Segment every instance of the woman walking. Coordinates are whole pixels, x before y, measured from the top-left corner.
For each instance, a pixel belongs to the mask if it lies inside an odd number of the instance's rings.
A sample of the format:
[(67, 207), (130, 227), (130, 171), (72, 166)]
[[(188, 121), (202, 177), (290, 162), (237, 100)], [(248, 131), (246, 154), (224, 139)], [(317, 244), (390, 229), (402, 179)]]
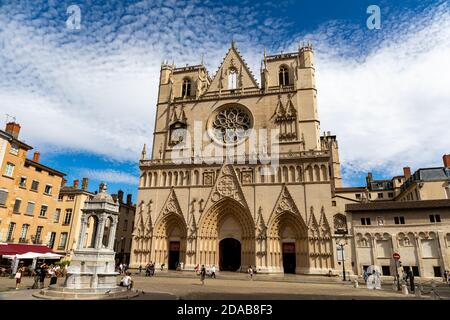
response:
[(22, 265), (20, 265), (15, 275), (16, 283), (16, 290), (18, 290), (21, 282), (21, 279), (25, 270), (24, 266)]
[(202, 285), (204, 285), (204, 281), (206, 276), (206, 270), (204, 265), (202, 265), (200, 273), (200, 278)]

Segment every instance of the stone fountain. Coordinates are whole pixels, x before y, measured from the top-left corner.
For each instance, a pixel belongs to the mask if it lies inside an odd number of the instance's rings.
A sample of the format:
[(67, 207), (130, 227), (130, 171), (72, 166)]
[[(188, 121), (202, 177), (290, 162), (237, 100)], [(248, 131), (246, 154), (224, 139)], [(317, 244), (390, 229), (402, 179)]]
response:
[(68, 268), (65, 281), (63, 287), (51, 286), (36, 293), (34, 296), (46, 299), (125, 299), (139, 295), (134, 291), (130, 291), (123, 287), (117, 285), (117, 277), (118, 273), (115, 270), (115, 263), (114, 240), (118, 222), (119, 204), (106, 191), (106, 184), (102, 183), (97, 194), (91, 200), (87, 200), (82, 211), (80, 233), (78, 239), (77, 246), (73, 253), (70, 265)]

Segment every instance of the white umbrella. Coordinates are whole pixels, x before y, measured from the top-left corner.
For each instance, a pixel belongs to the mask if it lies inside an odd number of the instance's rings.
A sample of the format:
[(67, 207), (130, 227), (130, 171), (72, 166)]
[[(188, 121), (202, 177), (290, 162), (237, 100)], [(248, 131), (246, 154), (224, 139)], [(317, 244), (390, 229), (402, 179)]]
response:
[(43, 259), (59, 259), (65, 256), (53, 253), (46, 253), (44, 254), (40, 254), (38, 258)]

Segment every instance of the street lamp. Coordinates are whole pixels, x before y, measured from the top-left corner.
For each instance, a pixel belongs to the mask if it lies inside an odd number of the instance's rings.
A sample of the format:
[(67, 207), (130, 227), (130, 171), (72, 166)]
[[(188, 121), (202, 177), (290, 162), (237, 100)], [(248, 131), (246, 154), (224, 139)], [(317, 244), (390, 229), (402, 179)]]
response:
[(344, 250), (344, 246), (348, 244), (347, 237), (347, 235), (343, 233), (342, 232), (341, 237), (336, 238), (336, 243), (341, 253), (341, 255), (338, 254), (338, 262), (339, 260), (342, 262), (343, 272), (343, 281), (346, 281), (345, 261)]

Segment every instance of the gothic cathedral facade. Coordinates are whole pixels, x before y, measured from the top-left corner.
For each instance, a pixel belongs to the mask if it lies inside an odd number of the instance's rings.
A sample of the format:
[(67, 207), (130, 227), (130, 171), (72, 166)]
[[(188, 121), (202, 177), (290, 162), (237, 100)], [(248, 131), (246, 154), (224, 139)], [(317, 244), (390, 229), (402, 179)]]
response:
[[(342, 229), (347, 230), (347, 222), (333, 200), (335, 188), (342, 186), (337, 141), (330, 133), (320, 134), (320, 124), (316, 101), (315, 69), (311, 45), (300, 46), (297, 52), (264, 56), (261, 63), (261, 84), (260, 86), (233, 42), (214, 77), (210, 77), (204, 65), (180, 67), (163, 63), (161, 68), (152, 153), (148, 159), (144, 146), (140, 163), (140, 178), (130, 267), (144, 266), (150, 262), (173, 269), (181, 265), (184, 270), (193, 270), (197, 265), (216, 266), (219, 270), (246, 271), (249, 265), (256, 267), (259, 273), (284, 273), (323, 274), (339, 269), (334, 239)], [(264, 161), (260, 154), (270, 154), (273, 162)], [(247, 133), (256, 132), (257, 139)]]

